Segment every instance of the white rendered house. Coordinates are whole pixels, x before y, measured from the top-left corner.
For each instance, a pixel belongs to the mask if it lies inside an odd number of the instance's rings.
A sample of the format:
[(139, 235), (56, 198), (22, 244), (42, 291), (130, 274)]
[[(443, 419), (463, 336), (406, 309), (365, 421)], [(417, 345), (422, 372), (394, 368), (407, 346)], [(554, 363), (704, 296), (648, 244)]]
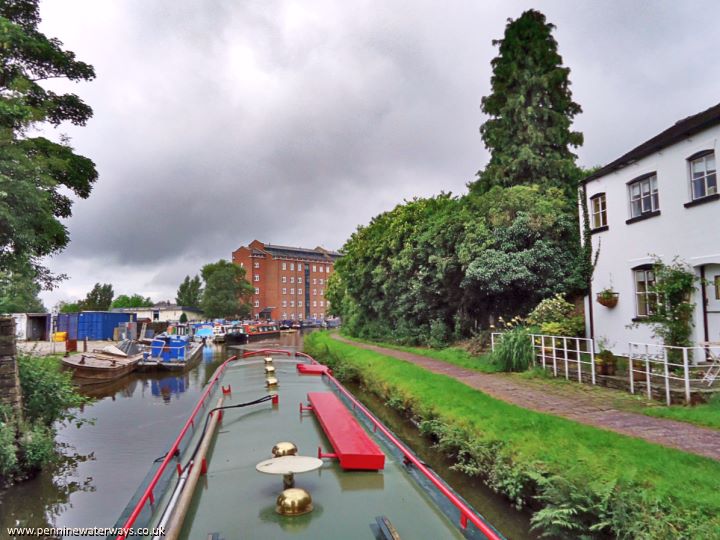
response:
[[(648, 325), (629, 326), (649, 315), (655, 300), (649, 291), (654, 278), (652, 270), (653, 254), (668, 264), (676, 257), (690, 265), (703, 283), (695, 293), (694, 342), (720, 341), (720, 197), (716, 167), (720, 126), (720, 104), (681, 121), (602, 168), (581, 183), (581, 194), (586, 200), (589, 213), (593, 254), (599, 251), (589, 296), (584, 299), (587, 335), (597, 341), (604, 338), (607, 348), (618, 354), (626, 354), (629, 342), (658, 343)], [(610, 308), (600, 305), (596, 299), (597, 292), (610, 287), (619, 294), (617, 306)]]

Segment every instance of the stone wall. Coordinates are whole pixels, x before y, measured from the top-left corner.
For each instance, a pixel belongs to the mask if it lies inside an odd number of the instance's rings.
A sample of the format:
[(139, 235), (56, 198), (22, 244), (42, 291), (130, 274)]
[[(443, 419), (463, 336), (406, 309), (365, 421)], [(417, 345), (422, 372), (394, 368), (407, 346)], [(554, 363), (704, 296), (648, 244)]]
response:
[(21, 395), (16, 358), (15, 331), (15, 321), (9, 317), (0, 317), (0, 404), (10, 405), (18, 412), (20, 411)]

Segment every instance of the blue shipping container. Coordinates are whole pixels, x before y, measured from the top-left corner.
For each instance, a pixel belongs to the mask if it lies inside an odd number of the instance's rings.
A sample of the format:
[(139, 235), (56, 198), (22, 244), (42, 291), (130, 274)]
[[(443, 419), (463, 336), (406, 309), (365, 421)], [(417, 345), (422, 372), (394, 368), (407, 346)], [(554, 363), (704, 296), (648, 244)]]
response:
[(77, 326), (77, 339), (102, 340), (107, 340), (113, 338), (114, 329), (122, 323), (133, 321), (133, 314), (95, 311), (86, 311), (79, 314)]
[(79, 313), (59, 313), (57, 317), (57, 332), (67, 332), (67, 339), (74, 340), (78, 340), (78, 325)]

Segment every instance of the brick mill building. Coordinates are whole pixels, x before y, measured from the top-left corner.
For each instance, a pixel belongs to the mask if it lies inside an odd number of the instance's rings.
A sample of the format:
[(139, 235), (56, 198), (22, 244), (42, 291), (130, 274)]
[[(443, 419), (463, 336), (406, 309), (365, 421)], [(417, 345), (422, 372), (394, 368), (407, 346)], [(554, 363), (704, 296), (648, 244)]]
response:
[(249, 245), (240, 247), (232, 253), (232, 261), (245, 269), (247, 280), (256, 288), (251, 303), (253, 317), (258, 319), (291, 320), (324, 319), (328, 313), (329, 303), (325, 297), (327, 281), (334, 269), (334, 263), (341, 255), (336, 252), (319, 247), (312, 249), (265, 244), (254, 239)]

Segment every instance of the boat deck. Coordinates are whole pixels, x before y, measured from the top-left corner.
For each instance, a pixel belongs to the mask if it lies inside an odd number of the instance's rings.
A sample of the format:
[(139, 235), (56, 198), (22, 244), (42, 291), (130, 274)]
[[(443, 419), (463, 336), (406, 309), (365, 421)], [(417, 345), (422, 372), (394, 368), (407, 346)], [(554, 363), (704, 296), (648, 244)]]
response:
[[(325, 376), (300, 374), (296, 368), (298, 360), (274, 355), (275, 374), (279, 382), (277, 389), (279, 403), (273, 406), (269, 401), (248, 407), (224, 410), (207, 457), (207, 473), (200, 478), (182, 528), (179, 538), (268, 539), (289, 537), (314, 540), (328, 538), (369, 539), (384, 538), (374, 526), (376, 517), (386, 516), (402, 539), (429, 538), (486, 538), (470, 523), (463, 535), (459, 529), (460, 515), (455, 507), (445, 503), (444, 513), (436, 503), (445, 499), (428, 481), (417, 483), (417, 471), (404, 463), (402, 453), (365, 423), (359, 422), (386, 456), (384, 469), (376, 471), (344, 471), (336, 459), (325, 459), (322, 467), (315, 471), (295, 475), (295, 486), (310, 492), (315, 510), (301, 516), (282, 516), (275, 512), (276, 499), (283, 489), (283, 477), (258, 473), (255, 468), (258, 463), (272, 457), (272, 447), (282, 441), (291, 441), (298, 447), (298, 455), (317, 457), (319, 445), (324, 452), (332, 452), (332, 447), (314, 413), (300, 410), (300, 403), (307, 404), (307, 393), (335, 390)], [(231, 388), (231, 393), (224, 396), (223, 406), (245, 403), (268, 395), (263, 357), (255, 357), (229, 364), (221, 378), (216, 391), (210, 393), (206, 410), (215, 406), (222, 393), (219, 387)], [(157, 493), (152, 518), (142, 520), (150, 527), (157, 526), (163, 509), (170, 499), (176, 480), (170, 480), (163, 496)], [(181, 454), (189, 454), (202, 431), (205, 414), (198, 421), (199, 427)]]

